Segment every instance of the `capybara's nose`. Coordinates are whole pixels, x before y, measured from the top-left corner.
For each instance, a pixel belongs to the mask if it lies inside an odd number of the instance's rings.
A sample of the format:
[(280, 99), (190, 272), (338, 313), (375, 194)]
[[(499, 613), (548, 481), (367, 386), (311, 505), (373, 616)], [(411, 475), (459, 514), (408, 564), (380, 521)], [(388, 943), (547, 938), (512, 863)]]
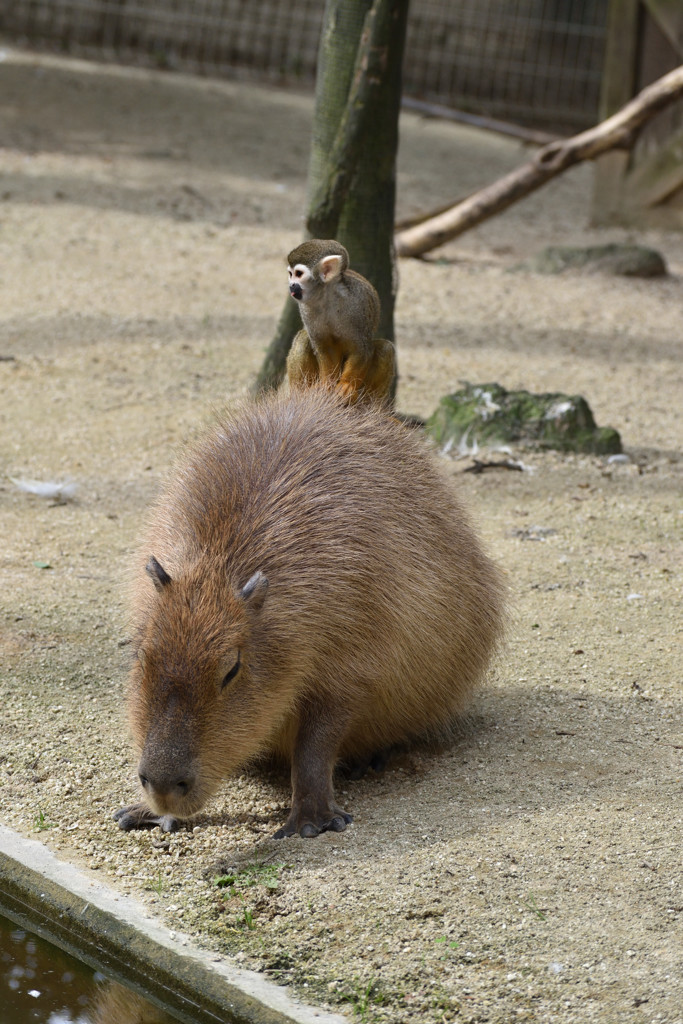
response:
[(188, 771), (169, 774), (157, 772), (153, 772), (141, 765), (139, 772), (139, 776), (142, 787), (150, 796), (154, 795), (179, 799), (187, 797), (191, 792), (195, 783), (194, 775)]

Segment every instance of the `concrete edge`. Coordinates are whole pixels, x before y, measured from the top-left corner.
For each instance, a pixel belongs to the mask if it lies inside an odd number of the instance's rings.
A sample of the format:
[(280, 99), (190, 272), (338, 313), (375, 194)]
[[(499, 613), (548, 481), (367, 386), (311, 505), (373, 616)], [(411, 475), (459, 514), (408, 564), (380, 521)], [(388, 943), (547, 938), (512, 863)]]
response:
[(28, 839), (0, 824), (0, 911), (20, 925), (37, 932), (109, 976), (125, 983), (192, 1024), (348, 1024), (348, 1018), (311, 1007), (295, 999), (289, 991), (268, 981), (260, 975), (217, 960), (216, 954), (196, 947), (188, 937), (167, 928), (133, 898), (114, 891), (92, 875), (59, 858), (39, 841)]

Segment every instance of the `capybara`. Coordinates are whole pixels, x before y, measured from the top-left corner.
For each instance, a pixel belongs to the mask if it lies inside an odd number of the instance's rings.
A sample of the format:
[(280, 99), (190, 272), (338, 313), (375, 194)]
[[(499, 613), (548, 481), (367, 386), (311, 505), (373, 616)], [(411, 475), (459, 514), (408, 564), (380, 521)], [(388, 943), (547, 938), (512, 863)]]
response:
[(227, 775), (267, 753), (291, 764), (292, 810), (276, 837), (343, 830), (352, 817), (334, 801), (333, 772), (338, 761), (356, 767), (398, 744), (447, 734), (485, 672), (502, 631), (504, 589), (499, 571), (484, 552), (454, 492), (421, 437), (373, 405), (347, 406), (338, 392), (313, 387), (248, 401), (225, 414), (187, 453), (152, 510), (148, 532), (136, 566), (133, 597), (134, 659), (128, 690), (129, 725), (141, 755), (138, 768), (145, 801), (116, 812), (122, 829), (159, 825), (168, 830), (201, 809)]

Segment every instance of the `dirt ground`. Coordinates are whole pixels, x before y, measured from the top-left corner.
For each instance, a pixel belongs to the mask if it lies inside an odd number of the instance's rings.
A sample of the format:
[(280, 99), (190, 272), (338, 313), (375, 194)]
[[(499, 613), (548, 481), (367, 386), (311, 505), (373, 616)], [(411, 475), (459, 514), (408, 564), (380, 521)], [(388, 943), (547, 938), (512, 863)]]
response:
[[(187, 832), (122, 834), (110, 814), (136, 796), (135, 768), (122, 711), (126, 625), (123, 580), (145, 509), (167, 474), (179, 446), (251, 382), (286, 297), (284, 256), (301, 237), (312, 101), (307, 97), (253, 87), (28, 56), (5, 49), (0, 66), (0, 403), (2, 820), (147, 901), (169, 926), (362, 1022), (683, 1022), (681, 630), (683, 235), (590, 230), (591, 167), (581, 167), (425, 261), (402, 261), (397, 312), (400, 410), (425, 415), (462, 380), (585, 394), (598, 421), (621, 431), (628, 461), (517, 451), (528, 471), (466, 474), (467, 459), (447, 465), (509, 581), (513, 619), (508, 647), (474, 706), (467, 731), (450, 752), (404, 757), (383, 774), (340, 786), (355, 823), (344, 833), (274, 842), (290, 796), (285, 780), (246, 774), (230, 782)], [(525, 159), (519, 142), (408, 115), (402, 121), (399, 179), (400, 216), (463, 195)], [(672, 275), (659, 280), (508, 274), (508, 268), (546, 245), (613, 241), (638, 240), (661, 249)], [(12, 481), (71, 481), (75, 492), (63, 503), (23, 491)]]

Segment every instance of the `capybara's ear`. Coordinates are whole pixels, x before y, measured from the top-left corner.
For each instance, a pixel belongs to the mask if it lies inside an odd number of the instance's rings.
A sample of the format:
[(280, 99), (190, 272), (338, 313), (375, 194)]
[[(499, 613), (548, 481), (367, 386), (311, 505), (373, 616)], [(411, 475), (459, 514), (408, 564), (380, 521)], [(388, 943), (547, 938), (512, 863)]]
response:
[(156, 589), (160, 591), (167, 585), (172, 582), (171, 578), (154, 556), (151, 556), (145, 567), (147, 572), (152, 579)]
[(259, 611), (265, 600), (268, 587), (268, 580), (264, 573), (258, 571), (253, 574), (240, 591), (240, 597), (255, 611)]

